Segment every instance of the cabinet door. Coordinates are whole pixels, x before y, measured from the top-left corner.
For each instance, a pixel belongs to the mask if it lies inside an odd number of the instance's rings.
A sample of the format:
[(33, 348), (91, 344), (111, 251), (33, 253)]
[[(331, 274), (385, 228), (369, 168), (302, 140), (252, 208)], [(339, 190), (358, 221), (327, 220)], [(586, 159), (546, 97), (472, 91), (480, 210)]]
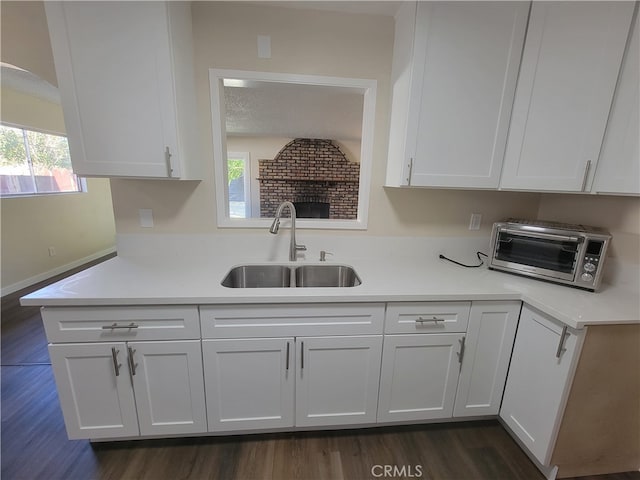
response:
[(268, 339), (237, 339), (203, 340), (203, 354), (209, 431), (224, 431), (288, 427), (293, 426), (295, 371), (294, 338), (270, 338)]
[(69, 439), (88, 439), (126, 437), (139, 435), (137, 417), (134, 396), (127, 364), (126, 343), (96, 343), (84, 344), (49, 345), (49, 351), (61, 406)]
[(498, 414), (503, 393), (521, 307), (521, 301), (497, 302), (474, 301), (471, 310), (454, 409), (454, 417)]
[(201, 348), (199, 340), (182, 341), (134, 342), (127, 343), (127, 356), (134, 386), (141, 435), (198, 433), (207, 431)]
[(634, 2), (533, 2), (512, 114), (501, 182), (501, 188), (549, 191), (589, 191), (598, 158), (634, 7)]
[(498, 188), (499, 180), (529, 7), (528, 2), (418, 2), (414, 51), (411, 94), (407, 133), (407, 151), (412, 160), (405, 172), (411, 186)]
[(548, 465), (563, 412), (584, 333), (580, 331), (567, 330), (563, 340), (563, 328), (560, 323), (524, 304), (522, 309), (500, 413), (500, 417), (522, 443), (541, 464)]
[(640, 122), (639, 118), (640, 94), (640, 15), (636, 19), (627, 49), (608, 124), (602, 151), (598, 164), (593, 189), (597, 193), (609, 193), (640, 194), (640, 157), (639, 140)]
[(164, 2), (45, 2), (47, 17), (74, 172), (86, 176), (180, 177), (178, 161), (169, 167), (165, 153), (167, 147), (176, 160), (178, 150), (176, 128), (176, 117), (167, 8)]
[(296, 339), (297, 364), (298, 363), (296, 386), (296, 426), (316, 426), (350, 424), (375, 423), (376, 415), (382, 345), (382, 335), (378, 336), (312, 337), (301, 337)]
[(425, 334), (423, 335), (386, 335), (384, 341), (379, 402), (378, 422), (384, 422), (446, 418), (452, 417), (454, 402), (460, 367), (459, 356), (464, 334)]

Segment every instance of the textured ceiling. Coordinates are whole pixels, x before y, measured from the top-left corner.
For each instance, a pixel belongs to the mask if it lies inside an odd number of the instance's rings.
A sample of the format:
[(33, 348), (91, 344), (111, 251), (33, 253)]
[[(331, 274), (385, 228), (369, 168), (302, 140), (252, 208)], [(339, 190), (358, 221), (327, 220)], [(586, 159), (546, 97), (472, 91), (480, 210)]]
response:
[(351, 140), (361, 140), (364, 98), (363, 94), (349, 88), (264, 82), (250, 82), (246, 87), (224, 87), (227, 133), (236, 135), (279, 136), (294, 138), (317, 138)]

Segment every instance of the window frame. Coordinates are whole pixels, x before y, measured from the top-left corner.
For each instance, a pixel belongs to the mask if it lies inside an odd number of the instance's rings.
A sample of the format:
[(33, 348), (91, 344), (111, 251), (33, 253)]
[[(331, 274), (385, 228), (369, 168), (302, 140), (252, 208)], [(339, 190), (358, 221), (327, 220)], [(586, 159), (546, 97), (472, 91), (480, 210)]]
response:
[[(26, 159), (27, 164), (35, 190), (37, 189), (33, 167), (33, 162), (31, 158), (29, 145), (26, 138), (26, 132), (33, 132), (52, 136), (63, 137), (68, 140), (66, 133), (23, 125), (17, 123), (0, 120), (0, 126), (22, 130)], [(88, 193), (86, 178), (81, 177), (73, 172), (73, 168), (70, 168), (77, 180), (78, 190), (53, 192), (36, 192), (29, 193), (25, 192), (17, 193), (4, 193), (0, 192), (0, 198), (2, 199), (49, 196), (55, 196), (62, 195)]]

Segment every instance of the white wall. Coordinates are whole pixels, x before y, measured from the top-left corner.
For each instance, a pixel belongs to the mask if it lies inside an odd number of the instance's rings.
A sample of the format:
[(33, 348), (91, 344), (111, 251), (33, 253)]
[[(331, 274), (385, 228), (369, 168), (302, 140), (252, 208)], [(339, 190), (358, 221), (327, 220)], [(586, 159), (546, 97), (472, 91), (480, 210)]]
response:
[[(216, 229), (215, 196), (208, 73), (209, 68), (222, 68), (370, 78), (378, 81), (373, 174), (372, 178), (369, 226), (367, 231), (339, 232), (354, 235), (436, 236), (487, 236), (492, 223), (510, 216), (588, 223), (608, 227), (614, 236), (613, 256), (638, 262), (640, 199), (506, 192), (384, 188), (388, 138), (391, 60), (393, 37), (393, 19), (389, 17), (360, 15), (269, 7), (241, 2), (201, 2), (192, 3), (200, 143), (207, 166), (205, 178), (202, 182), (172, 182), (157, 180), (136, 180), (112, 179), (111, 184), (117, 233), (136, 233), (152, 234), (167, 233), (243, 233), (247, 230)], [(272, 40), (272, 59), (257, 58), (257, 35), (270, 35)], [(43, 5), (38, 2), (2, 2), (3, 26), (5, 13), (22, 6), (31, 14)], [(138, 224), (139, 208), (153, 208), (155, 225), (154, 229), (141, 229)], [(470, 213), (483, 213), (482, 229), (476, 232), (468, 231)], [(47, 61), (34, 61), (32, 52), (29, 59), (35, 71), (48, 80)], [(40, 52), (47, 49), (40, 32), (33, 40)], [(21, 30), (13, 25), (2, 31), (4, 57), (5, 32), (12, 31), (17, 35)]]
[[(88, 193), (50, 195), (2, 199), (0, 228), (1, 238), (1, 294), (5, 295), (66, 270), (115, 248), (115, 227), (108, 179), (88, 179)], [(32, 71), (51, 83), (56, 84), (55, 74), (42, 2), (2, 2), (0, 6), (2, 15), (2, 60)], [(1, 121), (41, 130), (60, 133), (65, 133), (64, 121), (60, 105), (4, 87), (1, 91)], [(57, 254), (51, 258), (48, 251), (49, 246), (54, 246)]]
[(573, 223), (578, 223), (606, 228), (611, 232), (613, 238), (609, 255), (626, 263), (640, 264), (640, 198), (634, 197), (546, 194), (541, 196), (538, 218), (548, 220)]
[[(491, 223), (508, 216), (533, 217), (537, 214), (539, 194), (520, 193), (386, 189), (382, 187), (385, 178), (389, 120), (390, 80), (394, 25), (393, 19), (388, 17), (269, 7), (239, 2), (193, 2), (192, 7), (195, 50), (196, 86), (202, 151), (207, 162), (206, 177), (201, 183), (184, 183), (156, 181), (111, 180), (117, 233), (239, 233), (229, 229), (217, 229), (216, 222), (208, 68), (222, 68), (377, 79), (377, 91), (371, 200), (369, 208), (369, 229), (365, 232), (348, 232), (354, 235), (437, 236), (462, 235), (488, 235)], [(262, 59), (257, 57), (257, 35), (271, 35), (272, 59)], [(155, 229), (141, 229), (138, 224), (138, 208), (153, 208)], [(483, 228), (477, 232), (469, 232), (468, 227), (470, 213), (483, 213)]]

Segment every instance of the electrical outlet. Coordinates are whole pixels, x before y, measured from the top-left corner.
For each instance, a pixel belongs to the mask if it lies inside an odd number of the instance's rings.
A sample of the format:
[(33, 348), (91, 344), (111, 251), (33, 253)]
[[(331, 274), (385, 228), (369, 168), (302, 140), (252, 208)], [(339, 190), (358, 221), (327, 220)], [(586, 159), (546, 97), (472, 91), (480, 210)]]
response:
[(469, 230), (479, 230), (480, 228), (482, 215), (477, 213), (472, 213), (471, 216), (469, 226)]
[(48, 246), (48, 253), (49, 257), (55, 257), (56, 255), (56, 248), (54, 246), (50, 246), (49, 248)]

